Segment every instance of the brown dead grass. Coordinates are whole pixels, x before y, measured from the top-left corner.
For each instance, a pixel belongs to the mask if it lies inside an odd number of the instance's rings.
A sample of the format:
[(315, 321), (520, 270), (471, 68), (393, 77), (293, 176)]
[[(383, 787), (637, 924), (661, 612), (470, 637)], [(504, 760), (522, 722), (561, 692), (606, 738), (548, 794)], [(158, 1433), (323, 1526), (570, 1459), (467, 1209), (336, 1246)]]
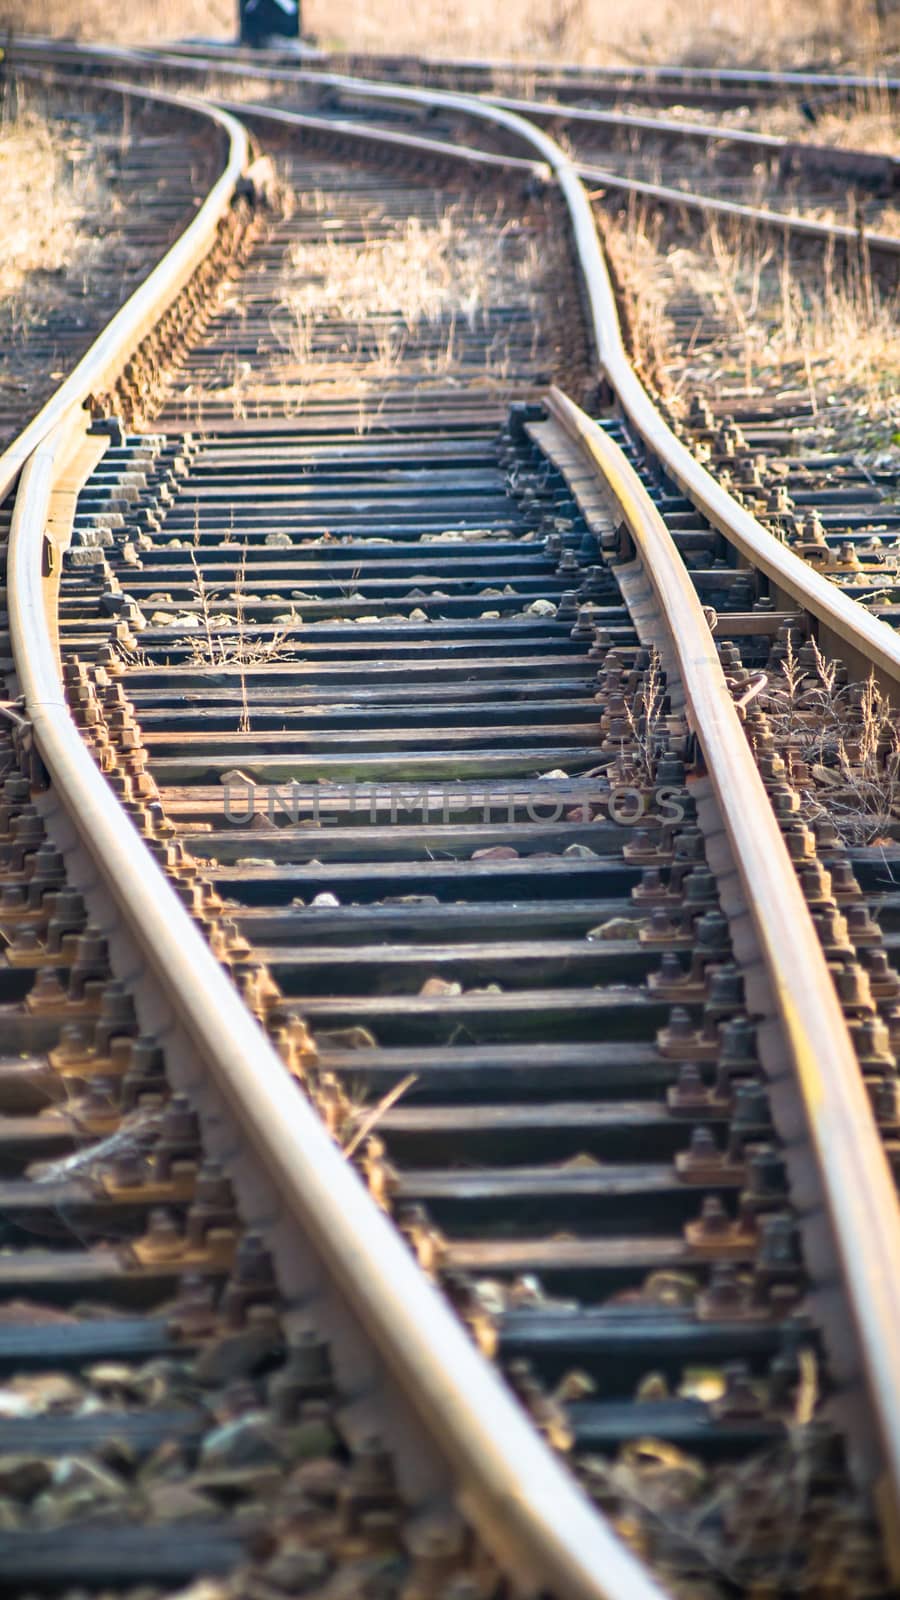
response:
[[(766, 242), (751, 231), (710, 222), (704, 242), (695, 244), (666, 237), (659, 217), (649, 215), (642, 203), (631, 203), (621, 214), (603, 219), (604, 242), (617, 276), (634, 355), (642, 371), (676, 411), (685, 394), (719, 392), (738, 400), (798, 391), (810, 401), (815, 426), (841, 425), (842, 444), (892, 448), (900, 425), (900, 297), (879, 287), (862, 261), (849, 273), (840, 271), (829, 250), (813, 264), (793, 257), (788, 244)], [(682, 314), (679, 332), (672, 318), (677, 308)]]
[(878, 839), (900, 836), (900, 731), (894, 709), (880, 692), (874, 679), (840, 685), (837, 662), (822, 655), (812, 640), (815, 668), (802, 672), (790, 641), (786, 657), (782, 662), (779, 675), (770, 679), (760, 699), (780, 753), (787, 759), (800, 758), (810, 774), (800, 785), (808, 802), (831, 820), (846, 845), (867, 845)]
[[(414, 6), (398, 7), (390, 0), (306, 0), (303, 25), (325, 48), (584, 61), (681, 60), (700, 65), (727, 62), (833, 64), (846, 59), (859, 66), (876, 67), (885, 49), (897, 43), (886, 31), (897, 28), (897, 20), (881, 26), (875, 0), (793, 0), (789, 6), (773, 0), (649, 0), (641, 7), (623, 7), (614, 0), (524, 0), (516, 7), (491, 6), (484, 0), (459, 0), (451, 7), (424, 0)], [(144, 0), (140, 6), (111, 9), (107, 0), (8, 0), (0, 9), (0, 21), (24, 31), (149, 41), (195, 35), (226, 38), (234, 34), (235, 0)]]
[(0, 125), (0, 167), (3, 171), (4, 227), (0, 235), (0, 303), (22, 292), (32, 301), (45, 298), (50, 285), (33, 275), (53, 275), (78, 269), (93, 243), (85, 232), (85, 218), (99, 209), (102, 185), (94, 166), (88, 161), (86, 147), (45, 120), (20, 96), (18, 115)]
[(83, 125), (76, 120), (46, 116), (38, 93), (33, 96), (20, 85), (18, 95), (6, 104), (0, 126), (0, 167), (3, 173), (4, 227), (0, 236), (0, 443), (4, 444), (65, 373), (67, 359), (57, 333), (60, 317), (74, 316), (84, 321), (88, 289), (109, 265), (110, 253), (120, 262), (122, 240), (115, 227), (122, 201), (107, 188), (104, 163), (93, 158)]
[(112, 6), (108, 0), (4, 0), (0, 0), (0, 28), (36, 34), (125, 41), (151, 41), (166, 38), (184, 38), (193, 35), (229, 38), (235, 33), (236, 0), (156, 0), (142, 0), (134, 6)]
[[(496, 303), (528, 313), (534, 346), (538, 339), (539, 283), (547, 264), (528, 228), (491, 213), (451, 206), (433, 223), (414, 216), (393, 223), (374, 214), (362, 223), (363, 240), (344, 241), (334, 234), (292, 245), (285, 257), (281, 297), (269, 325), (275, 344), (272, 369), (283, 378), (285, 403), (297, 412), (312, 400), (348, 390), (348, 353), (356, 359), (353, 387), (359, 406), (359, 427), (367, 427), (390, 386), (413, 379), (420, 394), (456, 381), (463, 372), (467, 380), (503, 397), (509, 387), (509, 374), (518, 372), (522, 330), (512, 335), (503, 320), (491, 315)], [(315, 210), (316, 194), (304, 196), (303, 205)]]
[(332, 235), (294, 246), (288, 255), (289, 276), (300, 285), (287, 291), (286, 304), (298, 322), (308, 315), (336, 314), (362, 322), (373, 315), (396, 314), (410, 334), (423, 322), (434, 324), (451, 315), (474, 327), (502, 279), (509, 293), (536, 309), (527, 287), (537, 268), (536, 245), (523, 249), (519, 231), (508, 222), (487, 233), (487, 238), (456, 228), (452, 207), (433, 223), (424, 223), (415, 215), (383, 234), (348, 244)]

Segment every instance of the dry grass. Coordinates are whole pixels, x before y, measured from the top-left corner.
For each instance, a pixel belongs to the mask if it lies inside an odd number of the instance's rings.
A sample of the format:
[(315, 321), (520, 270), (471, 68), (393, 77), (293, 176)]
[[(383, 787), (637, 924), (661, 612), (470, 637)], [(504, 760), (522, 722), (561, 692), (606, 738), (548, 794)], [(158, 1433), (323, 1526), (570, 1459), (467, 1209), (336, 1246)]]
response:
[[(890, 451), (900, 423), (900, 295), (881, 292), (864, 257), (853, 262), (850, 271), (839, 271), (831, 249), (808, 270), (784, 241), (772, 242), (753, 232), (711, 221), (703, 246), (663, 240), (660, 220), (634, 204), (617, 217), (603, 220), (604, 239), (617, 276), (635, 354), (644, 372), (676, 410), (683, 392), (724, 393), (734, 399), (798, 392), (808, 399), (817, 425), (840, 426), (842, 443), (851, 446), (881, 446)], [(681, 332), (677, 335), (672, 313), (682, 310)], [(695, 320), (684, 319), (684, 307), (690, 307)]]
[[(713, 120), (721, 126), (740, 130), (751, 129), (797, 141), (809, 141), (845, 148), (892, 154), (900, 154), (900, 126), (888, 95), (880, 90), (871, 90), (848, 108), (815, 107), (815, 120), (810, 120), (810, 107), (803, 109), (798, 101), (787, 101), (769, 106), (725, 108), (716, 111), (713, 116), (697, 107), (661, 106), (659, 115), (688, 124)], [(640, 106), (643, 115), (649, 108)]]
[[(896, 13), (882, 24), (876, 0), (794, 0), (789, 7), (767, 0), (653, 0), (641, 7), (624, 8), (612, 0), (524, 0), (518, 7), (489, 6), (482, 0), (459, 0), (453, 7), (424, 2), (404, 8), (385, 0), (305, 0), (303, 25), (325, 48), (587, 61), (682, 59), (700, 65), (733, 61), (830, 64), (844, 59), (869, 68), (895, 43)], [(139, 7), (111, 9), (106, 0), (7, 0), (0, 10), (0, 21), (24, 31), (142, 40), (198, 35), (228, 37), (234, 33), (235, 0), (144, 0)]]
[[(292, 246), (285, 256), (281, 299), (269, 326), (275, 345), (273, 369), (281, 384), (283, 404), (293, 413), (334, 390), (357, 397), (360, 431), (369, 426), (392, 386), (414, 380), (419, 395), (464, 375), (467, 381), (504, 395), (515, 359), (513, 339), (521, 355), (522, 330), (492, 316), (492, 306), (527, 311), (534, 354), (539, 332), (537, 316), (542, 275), (538, 247), (527, 226), (514, 226), (500, 215), (475, 215), (452, 205), (433, 222), (414, 216), (389, 224), (376, 213), (362, 220), (363, 242), (328, 235)], [(315, 209), (315, 194), (304, 197), (304, 204)]]
[(846, 844), (867, 846), (879, 838), (900, 836), (900, 729), (894, 709), (883, 697), (872, 677), (864, 683), (839, 684), (836, 661), (825, 659), (813, 641), (814, 671), (802, 671), (790, 641), (779, 677), (769, 681), (760, 699), (780, 753), (790, 762), (800, 760), (809, 770), (809, 779), (800, 784), (810, 802), (830, 819)]
[(655, 779), (657, 759), (665, 734), (664, 720), (666, 696), (660, 657), (656, 649), (651, 648), (649, 664), (643, 674), (640, 688), (632, 705), (626, 704), (625, 714), (634, 748), (633, 763), (636, 781), (651, 788)]
[(835, 0), (794, 0), (789, 8), (770, 0), (733, 0), (728, 5), (704, 0), (656, 0), (637, 8), (623, 8), (612, 0), (528, 0), (513, 9), (486, 6), (483, 0), (461, 0), (453, 7), (423, 5), (403, 11), (386, 5), (384, 0), (337, 0), (337, 5), (311, 0), (306, 7), (307, 24), (327, 44), (343, 48), (418, 50), (426, 53), (599, 62), (629, 60), (683, 60), (703, 65), (729, 61), (821, 60), (850, 51), (860, 60), (874, 61), (885, 44), (873, 0), (852, 0), (844, 7)]
[(92, 157), (84, 123), (44, 116), (40, 92), (20, 87), (16, 96), (8, 95), (0, 122), (0, 153), (4, 190), (4, 227), (0, 236), (0, 430), (0, 445), (13, 436), (66, 372), (69, 362), (59, 330), (67, 318), (88, 327), (91, 315), (88, 293), (103, 275), (118, 274), (129, 252), (117, 225), (124, 206), (108, 183), (105, 157)]
[[(252, 598), (246, 594), (246, 554), (242, 557), (231, 591), (221, 587), (213, 589), (208, 586), (192, 551), (191, 560), (194, 573), (192, 614), (196, 616), (200, 625), (197, 633), (181, 642), (190, 647), (192, 664), (215, 666), (232, 664), (243, 665), (266, 664), (289, 654), (288, 641), (294, 624), (279, 623), (270, 636), (252, 632), (246, 616), (246, 606)], [(222, 611), (215, 608), (227, 603), (230, 609)]]
[[(187, 615), (195, 621), (195, 630), (178, 640), (179, 646), (187, 650), (189, 665), (204, 668), (237, 666), (241, 702), (236, 730), (244, 736), (252, 731), (249, 690), (245, 669), (286, 659), (292, 656), (294, 623), (278, 623), (271, 633), (254, 632), (249, 625), (245, 609), (254, 597), (247, 594), (246, 551), (242, 554), (230, 591), (223, 585), (213, 588), (207, 584), (193, 549), (190, 561), (193, 569), (192, 600), (186, 611), (174, 616), (172, 622), (184, 626)], [(227, 604), (228, 610), (217, 609)]]
[(27, 90), (19, 88), (17, 114), (0, 124), (0, 156), (4, 185), (4, 227), (0, 236), (0, 303), (18, 296), (20, 317), (53, 297), (53, 285), (47, 279), (76, 276), (101, 257), (104, 244), (92, 236), (91, 224), (110, 204), (95, 164), (90, 161), (87, 146), (63, 126), (50, 124), (28, 101)]
[[(654, 1569), (677, 1600), (722, 1600), (735, 1595), (824, 1596), (831, 1589), (834, 1594), (872, 1596), (883, 1592), (878, 1535), (861, 1500), (843, 1505), (833, 1528), (823, 1527), (822, 1481), (830, 1446), (827, 1430), (810, 1426), (798, 1395), (797, 1410), (803, 1420), (788, 1421), (784, 1442), (739, 1461), (709, 1466), (673, 1446), (649, 1437), (623, 1446), (614, 1459), (594, 1457), (580, 1463), (589, 1488), (612, 1516), (617, 1530), (643, 1556), (652, 1551)], [(811, 1365), (815, 1356), (802, 1352)]]
[(650, 216), (642, 203), (632, 194), (625, 212), (617, 217), (603, 218), (602, 233), (606, 255), (614, 276), (626, 322), (630, 354), (639, 371), (661, 388), (667, 387), (666, 375), (675, 337), (675, 326), (668, 314), (668, 306), (673, 286), (666, 268), (669, 259), (661, 242), (662, 220), (661, 215)]
[(141, 0), (140, 5), (111, 7), (107, 0), (0, 0), (0, 27), (19, 32), (129, 41), (181, 38), (193, 35), (229, 38), (235, 33), (236, 1), (228, 0)]
[[(424, 323), (438, 325), (446, 316), (455, 316), (473, 328), (483, 317), (493, 281), (507, 263), (504, 246), (514, 227), (509, 222), (483, 239), (465, 231), (458, 236), (452, 208), (428, 226), (414, 215), (385, 236), (367, 237), (362, 246), (342, 242), (333, 236), (294, 246), (287, 259), (288, 274), (301, 280), (300, 286), (287, 292), (284, 305), (298, 324), (311, 315), (335, 312), (347, 320), (382, 315), (397, 317), (411, 334)], [(531, 260), (517, 276), (526, 281)]]

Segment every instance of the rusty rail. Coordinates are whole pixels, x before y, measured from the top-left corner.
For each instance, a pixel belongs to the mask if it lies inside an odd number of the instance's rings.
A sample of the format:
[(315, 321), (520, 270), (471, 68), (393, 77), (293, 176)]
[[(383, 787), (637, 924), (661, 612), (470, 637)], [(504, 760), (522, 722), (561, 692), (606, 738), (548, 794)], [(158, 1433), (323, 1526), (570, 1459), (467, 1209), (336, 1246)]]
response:
[[(190, 51), (155, 52), (147, 50), (26, 41), (17, 45), (18, 54), (30, 61), (43, 59), (73, 64), (86, 62), (138, 69), (153, 65), (175, 71), (313, 85), (363, 97), (362, 85), (367, 81), (328, 69), (297, 65), (269, 66)], [(710, 214), (810, 240), (827, 240), (836, 245), (857, 249), (861, 234), (852, 226), (758, 207), (620, 175), (595, 162), (572, 158), (576, 171), (591, 184), (625, 193), (636, 193), (660, 205)], [(805, 145), (782, 136), (610, 111), (500, 95), (488, 88), (476, 99), (526, 118), (632, 129), (683, 140), (713, 141), (804, 161)], [(408, 104), (412, 95), (438, 100), (449, 91), (427, 90), (386, 82), (367, 84), (382, 104)], [(900, 239), (865, 228), (866, 247), (877, 259), (892, 262), (900, 255)], [(900, 164), (891, 156), (876, 156), (860, 150), (834, 153), (875, 163), (881, 173), (895, 183)], [(809, 146), (810, 152), (817, 152), (820, 165), (823, 146)], [(389, 139), (402, 140), (402, 136), (392, 132)]]
[(194, 221), (0, 462), (7, 488), (19, 477), (8, 547), (7, 602), (13, 658), (31, 742), (50, 783), (35, 799), (98, 926), (106, 932), (118, 975), (128, 979), (151, 1016), (166, 1018), (166, 1058), (180, 1083), (195, 1093), (201, 1120), (221, 1135), (222, 1106), (227, 1108), (246, 1156), (238, 1158), (234, 1185), (253, 1213), (263, 1192), (288, 1223), (273, 1241), (273, 1254), (288, 1283), (303, 1281), (308, 1299), (314, 1286), (337, 1357), (358, 1379), (359, 1349), (371, 1350), (387, 1375), (386, 1431), (399, 1435), (401, 1477), (414, 1505), (451, 1496), (523, 1597), (547, 1592), (583, 1600), (664, 1600), (663, 1592), (615, 1534), (552, 1451), (376, 1206), (233, 986), (86, 749), (66, 702), (55, 644), (55, 590), (47, 579), (47, 528), (53, 490), (85, 435), (84, 398), (120, 371), (203, 257), (244, 165), (248, 147), (245, 129), (226, 112), (214, 113), (232, 140), (228, 167)]
[[(580, 171), (553, 139), (519, 115), (470, 96), (334, 79), (351, 86), (361, 99), (404, 101), (420, 106), (439, 105), (494, 124), (517, 136), (558, 182), (567, 205), (599, 363), (627, 419), (670, 476), (718, 531), (786, 597), (810, 612), (824, 636), (835, 640), (856, 659), (870, 664), (888, 685), (900, 682), (900, 634), (845, 594), (779, 541), (722, 487), (667, 425), (632, 368), (625, 350), (614, 296)], [(314, 119), (260, 104), (247, 103), (241, 110), (255, 119), (328, 127), (326, 118)], [(358, 135), (377, 143), (386, 130), (356, 123)], [(427, 151), (435, 141), (421, 140), (421, 147)]]
[[(768, 1020), (777, 1024), (778, 1037), (765, 1039), (761, 1048), (794, 1186), (810, 1207), (808, 1139), (863, 1362), (885, 1475), (876, 1488), (890, 1538), (895, 1539), (900, 1523), (900, 1345), (891, 1330), (900, 1326), (900, 1213), (895, 1182), (875, 1122), (847, 1023), (792, 861), (734, 705), (698, 595), (666, 525), (619, 446), (564, 394), (553, 390), (549, 410), (574, 446), (584, 475), (602, 484), (624, 526), (656, 605), (652, 637), (684, 703), (684, 714), (701, 748), (760, 957), (768, 975), (771, 1004)], [(841, 1314), (822, 1304), (822, 1320), (830, 1324), (834, 1349), (847, 1346)], [(795, 1116), (799, 1104), (804, 1135)], [(569, 479), (577, 496), (577, 476)]]
[[(197, 234), (189, 251), (181, 239), (0, 463), (6, 488), (24, 462), (10, 542), (8, 604), (17, 670), (37, 748), (54, 784), (48, 805), (60, 807), (71, 848), (86, 858), (173, 1015), (195, 1061), (206, 1065), (320, 1261), (356, 1322), (363, 1325), (455, 1484), (464, 1509), (526, 1595), (543, 1586), (566, 1595), (658, 1600), (658, 1588), (612, 1534), (546, 1448), (350, 1172), (223, 974), (90, 759), (65, 706), (48, 624), (41, 573), (49, 495), (90, 388), (121, 366), (188, 274)], [(777, 823), (746, 786), (749, 756), (706, 630), (700, 637), (686, 574), (641, 486), (607, 439), (562, 396), (553, 409), (591, 471), (609, 484), (668, 621), (691, 720), (705, 753), (760, 939), (844, 1278), (886, 1467), (885, 1501), (894, 1517), (900, 1501), (900, 1357), (895, 1336), (900, 1314), (900, 1212), (834, 991), (790, 865), (783, 874)], [(568, 207), (600, 362), (631, 424), (708, 518), (777, 585), (896, 679), (900, 677), (900, 647), (896, 635), (783, 548), (715, 483), (662, 421), (628, 363), (589, 205), (577, 171), (556, 143), (514, 113), (464, 96), (341, 81), (364, 97), (444, 106), (505, 128), (555, 174)], [(222, 111), (233, 147), (247, 153), (244, 131)], [(225, 205), (224, 173), (214, 191)]]

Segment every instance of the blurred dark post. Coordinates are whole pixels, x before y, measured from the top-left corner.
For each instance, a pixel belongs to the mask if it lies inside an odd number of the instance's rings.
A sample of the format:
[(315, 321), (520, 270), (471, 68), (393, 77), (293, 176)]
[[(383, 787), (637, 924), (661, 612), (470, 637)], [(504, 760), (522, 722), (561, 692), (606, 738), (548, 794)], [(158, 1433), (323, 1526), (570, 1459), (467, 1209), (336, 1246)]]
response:
[(240, 32), (240, 43), (259, 47), (269, 39), (287, 38), (300, 39), (300, 0), (239, 0)]

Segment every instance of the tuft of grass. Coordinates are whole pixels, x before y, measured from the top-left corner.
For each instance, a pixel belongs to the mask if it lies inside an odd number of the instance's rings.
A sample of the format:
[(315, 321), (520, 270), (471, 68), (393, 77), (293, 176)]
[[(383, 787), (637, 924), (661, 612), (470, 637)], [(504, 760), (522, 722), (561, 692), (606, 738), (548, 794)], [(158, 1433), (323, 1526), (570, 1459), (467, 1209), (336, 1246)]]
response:
[[(177, 642), (189, 652), (190, 665), (199, 667), (238, 666), (241, 706), (238, 722), (238, 733), (247, 734), (252, 730), (246, 668), (286, 659), (293, 654), (292, 628), (289, 624), (279, 625), (269, 636), (251, 631), (246, 618), (246, 550), (242, 555), (235, 577), (233, 589), (227, 592), (221, 587), (213, 588), (207, 584), (193, 548), (189, 554), (193, 571), (191, 610), (199, 617), (200, 627)], [(231, 600), (233, 611), (222, 612), (223, 596)]]
[[(664, 219), (633, 202), (614, 216), (600, 215), (604, 240), (617, 281), (635, 359), (663, 398), (677, 411), (682, 390), (727, 393), (736, 400), (798, 389), (807, 395), (813, 415), (842, 425), (842, 442), (862, 445), (876, 436), (888, 440), (900, 425), (900, 293), (884, 291), (872, 273), (866, 250), (861, 246), (846, 268), (838, 266), (832, 246), (808, 268), (792, 254), (789, 240), (772, 240), (752, 228), (710, 220), (703, 241), (686, 243), (666, 231)], [(683, 315), (687, 305), (695, 311), (693, 325)], [(678, 332), (674, 318), (676, 309), (682, 315)]]
[(92, 152), (86, 127), (80, 117), (47, 113), (42, 90), (19, 83), (0, 100), (0, 167), (3, 173), (4, 225), (0, 237), (0, 407), (0, 445), (45, 398), (50, 388), (64, 378), (69, 362), (59, 330), (69, 317), (88, 327), (92, 319), (90, 293), (102, 280), (114, 282), (132, 254), (118, 226), (125, 204), (109, 180), (115, 164), (107, 148)]
[(632, 706), (626, 703), (625, 714), (635, 749), (634, 764), (637, 781), (651, 787), (654, 781), (659, 744), (664, 731), (666, 691), (663, 678), (660, 655), (652, 647), (649, 664), (644, 673), (639, 691)]
[(778, 749), (789, 760), (800, 759), (810, 771), (810, 778), (803, 786), (809, 800), (831, 820), (842, 839), (849, 845), (867, 845), (882, 837), (900, 837), (900, 730), (894, 709), (880, 691), (873, 676), (861, 683), (839, 683), (837, 662), (826, 658), (811, 640), (815, 669), (802, 671), (790, 639), (779, 676), (769, 681), (758, 702), (765, 711)]
[(287, 265), (291, 275), (301, 279), (301, 286), (286, 295), (286, 302), (295, 314), (326, 308), (339, 309), (344, 317), (360, 319), (380, 314), (398, 316), (410, 334), (424, 323), (435, 325), (451, 312), (475, 326), (489, 295), (492, 275), (501, 264), (504, 251), (503, 229), (489, 233), (486, 240), (467, 231), (457, 235), (454, 224), (454, 212), (451, 206), (431, 225), (412, 215), (385, 233), (372, 233), (359, 245), (328, 234), (323, 240), (297, 242), (289, 251)]
[[(542, 281), (549, 269), (526, 222), (514, 226), (497, 214), (473, 214), (453, 203), (432, 222), (414, 216), (388, 223), (376, 208), (360, 216), (361, 239), (343, 240), (339, 232), (293, 244), (286, 252), (282, 272), (281, 298), (268, 326), (274, 346), (271, 365), (287, 408), (295, 414), (311, 401), (339, 394), (357, 401), (357, 431), (364, 432), (378, 419), (394, 387), (414, 382), (418, 393), (456, 381), (459, 374), (501, 395), (514, 386), (521, 357), (522, 327), (527, 326), (534, 353), (541, 335), (539, 311)], [(515, 320), (495, 316), (490, 308), (501, 305), (519, 314)], [(315, 213), (319, 204), (315, 193), (302, 197), (301, 204)], [(476, 234), (472, 221), (490, 225)]]

